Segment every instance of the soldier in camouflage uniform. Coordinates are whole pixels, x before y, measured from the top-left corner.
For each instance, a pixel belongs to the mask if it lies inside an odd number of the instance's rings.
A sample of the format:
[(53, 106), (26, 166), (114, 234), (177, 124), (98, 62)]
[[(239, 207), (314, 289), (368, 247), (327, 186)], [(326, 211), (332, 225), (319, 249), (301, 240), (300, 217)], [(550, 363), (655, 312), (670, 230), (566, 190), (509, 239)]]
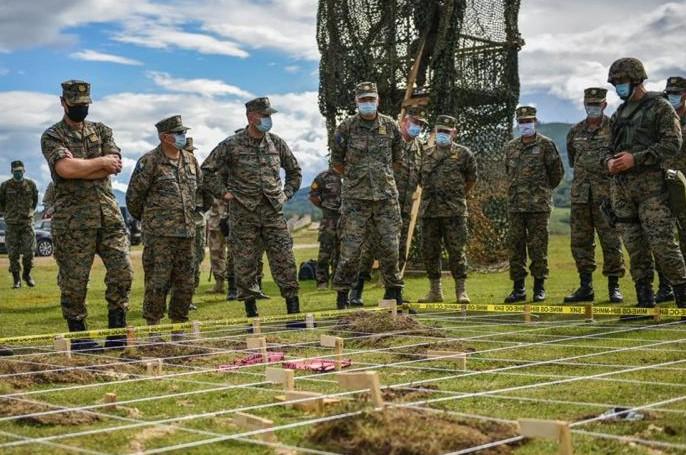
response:
[(34, 251), (36, 247), (35, 234), (33, 227), (33, 215), (38, 202), (38, 192), (35, 182), (24, 177), (24, 164), (20, 161), (12, 161), (11, 166), (12, 178), (0, 184), (0, 212), (3, 216), (6, 224), (5, 241), (10, 265), (9, 270), (13, 277), (13, 288), (21, 288), (21, 279), (22, 277), (29, 287), (34, 287), (35, 283), (31, 275)]
[[(398, 268), (402, 272), (405, 266), (407, 244), (412, 207), (419, 180), (419, 169), (424, 145), (419, 137), (422, 132), (428, 125), (425, 111), (422, 107), (412, 106), (407, 109), (406, 113), (400, 123), (399, 127), (403, 141), (402, 159), (399, 167), (394, 168), (394, 178), (398, 192), (398, 197), (402, 223), (400, 230), (399, 253), (399, 261)], [(357, 281), (351, 290), (349, 302), (351, 306), (364, 306), (362, 297), (365, 281), (370, 279), (375, 255), (379, 256), (374, 247), (379, 244), (378, 238), (369, 235), (363, 244)]]
[[(227, 249), (226, 235), (229, 232), (222, 232), (222, 223), (228, 223), (226, 203), (221, 199), (214, 198), (213, 202), (207, 218), (209, 252), (210, 252), (211, 269), (216, 283), (210, 292), (215, 293), (224, 293), (224, 281), (227, 277), (226, 269)], [(235, 290), (235, 277), (232, 273), (228, 279), (229, 289), (233, 288)], [(233, 299), (235, 299), (235, 291)]]
[(43, 196), (42, 202), (43, 208), (42, 218), (47, 219), (51, 218), (54, 211), (55, 197), (54, 188), (54, 184), (51, 180), (48, 185)]
[(655, 299), (652, 286), (654, 271), (653, 255), (666, 277), (673, 286), (676, 302), (679, 307), (686, 307), (686, 267), (675, 236), (676, 223), (669, 206), (663, 167), (678, 157), (682, 143), (682, 136), (678, 117), (670, 104), (661, 93), (648, 93), (643, 85), (647, 77), (642, 63), (633, 57), (616, 60), (610, 67), (608, 81), (615, 86), (617, 93), (624, 102), (611, 118), (612, 137), (610, 151), (606, 160), (607, 167), (613, 176), (613, 206), (624, 242), (630, 257), (631, 274), (635, 284), (639, 307), (655, 307)]
[(318, 241), (320, 242), (316, 270), (317, 289), (328, 289), (330, 274), (334, 276), (338, 259), (339, 241), (337, 230), (339, 218), (341, 201), (341, 177), (333, 169), (328, 169), (316, 176), (310, 187), (309, 199), (314, 205), (322, 210), (322, 218), (320, 222)]
[(171, 288), (172, 294), (168, 312), (172, 323), (187, 322), (194, 288), (194, 278), (197, 192), (202, 183), (202, 177), (198, 163), (193, 154), (185, 150), (187, 129), (179, 114), (160, 121), (155, 125), (161, 142), (157, 147), (140, 158), (131, 176), (126, 195), (127, 207), (132, 216), (142, 222), (144, 251), (142, 259), (145, 276), (145, 289), (143, 305), (143, 316), (149, 325), (158, 325), (165, 314), (167, 294)]
[[(106, 299), (108, 303), (108, 326), (113, 329), (126, 327), (126, 313), (133, 274), (129, 253), (129, 245), (123, 218), (112, 190), (110, 176), (119, 173), (122, 167), (121, 153), (112, 136), (112, 130), (103, 124), (85, 121), (91, 101), (88, 82), (71, 80), (62, 83), (61, 103), (65, 113), (64, 119), (49, 128), (41, 136), (42, 152), (49, 166), (54, 184), (55, 198), (52, 232), (55, 249), (54, 255), (59, 269), (58, 282), (61, 293), (61, 307), (70, 331), (86, 331), (87, 308), (85, 303), (90, 270), (96, 253), (100, 256), (106, 269)], [(95, 349), (99, 347), (91, 340), (81, 338), (72, 341), (72, 349)], [(106, 347), (119, 347), (125, 343), (125, 337), (113, 336), (108, 338)]]
[(465, 284), (467, 273), (467, 263), (465, 251), (468, 233), (467, 218), (467, 196), (477, 181), (477, 167), (475, 158), (469, 149), (454, 142), (457, 129), (457, 119), (447, 115), (438, 115), (435, 126), (436, 144), (425, 151), (421, 163), (421, 185), (423, 189), (419, 215), (422, 223), (422, 251), (430, 285), (430, 293), (419, 302), (443, 302), (443, 296), (441, 282), (441, 256), (443, 243), (448, 253), (450, 270), (456, 284), (456, 302), (461, 303), (470, 303)]
[(562, 162), (556, 146), (552, 140), (536, 132), (536, 108), (523, 105), (516, 110), (518, 126), (521, 136), (513, 139), (505, 145), (504, 151), (506, 172), (508, 179), (508, 207), (509, 227), (508, 240), (510, 252), (510, 277), (513, 281), (513, 291), (505, 298), (505, 303), (526, 301), (525, 279), (527, 275), (526, 267), (527, 251), (531, 260), (530, 271), (534, 278), (534, 289), (533, 302), (539, 302), (545, 299), (545, 280), (548, 275), (548, 264), (547, 257), (549, 233), (548, 226), (552, 205), (552, 192), (559, 185), (564, 173)]
[[(246, 102), (247, 127), (219, 144), (203, 164), (202, 168), (206, 176), (208, 190), (216, 197), (222, 197), (228, 202), (230, 239), (231, 246), (240, 246), (233, 251), (240, 300), (244, 300), (247, 317), (257, 317), (256, 299), (260, 294), (257, 265), (263, 250), (261, 244), (266, 249), (273, 276), (285, 300), (288, 314), (299, 313), (299, 305), (297, 273), (291, 238), (283, 212), (283, 204), (298, 191), (302, 178), (301, 170), (294, 155), (284, 140), (271, 132), (273, 109), (268, 98), (262, 97)], [(283, 187), (279, 174), (281, 167), (286, 171)]]
[(381, 261), (381, 269), (385, 282), (386, 290), (384, 298), (395, 299), (401, 304), (403, 283), (398, 266), (399, 245), (401, 221), (397, 190), (392, 167), (399, 167), (402, 158), (403, 140), (396, 122), (391, 118), (378, 112), (378, 94), (376, 83), (364, 82), (356, 86), (355, 92), (358, 114), (347, 118), (337, 127), (332, 152), (332, 166), (343, 178), (341, 219), (340, 224), (341, 239), (339, 263), (333, 280), (334, 288), (338, 291), (337, 304), (338, 309), (348, 307), (348, 293), (357, 275), (362, 245), (367, 235), (379, 238), (379, 248), (377, 252)]
[(609, 146), (611, 133), (609, 125), (609, 118), (602, 113), (607, 106), (606, 97), (607, 90), (602, 88), (587, 88), (584, 93), (584, 102), (587, 113), (586, 119), (572, 127), (567, 136), (567, 146), (569, 163), (574, 169), (574, 174), (571, 192), (571, 248), (580, 278), (580, 285), (578, 289), (563, 299), (566, 303), (591, 301), (595, 298), (591, 275), (596, 268), (594, 253), (596, 231), (599, 237), (603, 255), (603, 274), (608, 277), (608, 290), (610, 303), (619, 303), (624, 301), (619, 289), (619, 279), (625, 272), (621, 241), (618, 231), (611, 226), (601, 211), (601, 204), (606, 203), (610, 200), (611, 177), (603, 163)]
[[(686, 175), (686, 107), (684, 101), (686, 97), (686, 79), (678, 76), (674, 76), (667, 79), (665, 92), (670, 102), (679, 116), (682, 133), (682, 146), (681, 151), (678, 155), (672, 159), (668, 159), (663, 168), (678, 170)], [(659, 286), (656, 296), (656, 303), (668, 302), (674, 300), (674, 296), (672, 288), (665, 276), (660, 270), (658, 265)], [(679, 231), (680, 247), (683, 255), (686, 257), (686, 227), (679, 227)]]

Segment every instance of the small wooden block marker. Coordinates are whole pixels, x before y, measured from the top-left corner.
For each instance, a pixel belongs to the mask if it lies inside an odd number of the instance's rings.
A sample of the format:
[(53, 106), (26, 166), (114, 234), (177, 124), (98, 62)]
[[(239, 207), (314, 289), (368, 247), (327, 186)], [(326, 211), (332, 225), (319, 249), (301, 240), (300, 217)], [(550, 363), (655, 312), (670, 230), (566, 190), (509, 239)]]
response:
[(531, 323), (531, 304), (525, 304), (524, 307), (524, 319), (525, 323)]
[(162, 360), (158, 358), (154, 359), (147, 359), (145, 362), (147, 374), (150, 376), (160, 376), (162, 373)]
[(593, 305), (591, 304), (585, 304), (584, 307), (584, 311), (585, 317), (586, 322), (594, 322), (593, 309)]
[(117, 401), (117, 394), (115, 393), (105, 393), (103, 400), (103, 402), (108, 405), (104, 407), (107, 409), (116, 409), (117, 407), (116, 403)]
[(349, 390), (362, 390), (367, 389), (369, 392), (371, 400), (375, 407), (384, 407), (384, 401), (381, 393), (379, 377), (377, 371), (364, 371), (366, 372), (344, 373), (340, 373), (337, 375), (339, 386)]
[(309, 314), (306, 315), (306, 328), (309, 329), (314, 329), (315, 327), (315, 319), (314, 314), (309, 313)]
[(393, 317), (397, 317), (397, 301), (394, 299), (383, 299), (379, 301), (379, 307), (381, 308), (385, 308), (389, 309)]
[(302, 391), (288, 390), (285, 395), (276, 396), (275, 399), (278, 401), (290, 402), (288, 401), (307, 400), (296, 403), (288, 403), (288, 405), (307, 412), (320, 413), (324, 412), (324, 406), (340, 402), (341, 400), (325, 398), (321, 393)]
[(131, 348), (135, 348), (137, 342), (136, 337), (135, 327), (131, 326), (127, 326), (126, 333), (127, 347)]
[(559, 444), (558, 455), (573, 455), (573, 449), (571, 433), (569, 422), (563, 421), (532, 419), (518, 419), (520, 434), (525, 437), (532, 438), (537, 438), (555, 441)]
[(54, 347), (55, 351), (64, 355), (69, 359), (73, 358), (72, 357), (71, 348), (71, 344), (69, 340), (65, 339), (62, 335), (59, 335), (54, 337)]
[(425, 354), (428, 359), (438, 358), (439, 360), (452, 361), (456, 361), (458, 364), (461, 370), (466, 370), (466, 366), (467, 354), (463, 352), (453, 351), (430, 350)]
[(254, 318), (252, 321), (252, 326), (253, 334), (261, 334), (261, 322), (259, 318)]
[(334, 348), (336, 357), (335, 360), (335, 366), (336, 370), (341, 370), (341, 365), (343, 352), (344, 342), (343, 338), (327, 335), (321, 335), (320, 342), (321, 347), (327, 347)]
[(263, 362), (266, 363), (268, 362), (267, 346), (265, 337), (248, 337), (246, 339), (247, 349), (252, 350), (258, 350), (262, 354)]
[(294, 390), (294, 370), (290, 369), (281, 368), (275, 367), (267, 367), (265, 373), (267, 381), (274, 383), (283, 385), (285, 391), (290, 391)]
[[(274, 421), (245, 413), (237, 412), (232, 420), (236, 425), (248, 431), (261, 430), (265, 430), (274, 427)], [(265, 442), (274, 444), (278, 444), (279, 442), (277, 437), (273, 431), (266, 431), (255, 435), (255, 437)], [(296, 452), (290, 449), (284, 448), (277, 448), (274, 452), (278, 455), (295, 455)]]
[(196, 339), (200, 339), (201, 337), (201, 322), (199, 321), (192, 321), (191, 324), (191, 338)]

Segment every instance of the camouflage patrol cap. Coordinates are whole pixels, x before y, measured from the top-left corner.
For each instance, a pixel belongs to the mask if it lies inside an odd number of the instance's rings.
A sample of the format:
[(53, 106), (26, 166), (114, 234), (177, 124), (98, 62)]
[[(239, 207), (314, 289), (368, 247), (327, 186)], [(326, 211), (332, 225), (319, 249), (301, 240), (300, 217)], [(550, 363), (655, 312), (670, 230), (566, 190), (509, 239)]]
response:
[(584, 90), (584, 101), (592, 103), (603, 103), (606, 99), (607, 89), (595, 87), (591, 87)]
[(424, 124), (428, 124), (427, 115), (426, 111), (423, 107), (419, 106), (409, 106), (406, 110), (405, 115), (410, 116), (414, 119)]
[(19, 170), (24, 170), (24, 165), (22, 161), (18, 160), (11, 162), (11, 169), (12, 171)]
[(647, 74), (641, 61), (635, 58), (622, 58), (615, 61), (610, 67), (608, 77), (608, 82), (614, 84), (614, 81), (621, 78), (626, 78), (633, 82), (642, 82), (648, 78)]
[(158, 122), (155, 125), (159, 134), (163, 133), (167, 133), (184, 132), (190, 129), (190, 128), (184, 126), (182, 120), (181, 115), (174, 115)]
[(279, 112), (271, 107), (270, 101), (268, 97), (260, 97), (249, 101), (245, 104), (247, 112), (259, 112), (265, 114), (273, 114)]
[(377, 85), (372, 82), (361, 82), (356, 85), (355, 92), (355, 98), (372, 97), (378, 97), (378, 92)]
[(682, 92), (686, 90), (686, 78), (678, 76), (672, 76), (667, 79), (666, 90), (668, 92)]
[(91, 104), (92, 100), (90, 96), (90, 84), (87, 82), (79, 80), (69, 80), (61, 83), (62, 89), (62, 97), (70, 104)]
[(437, 129), (455, 129), (457, 126), (457, 119), (451, 116), (447, 115), (439, 115), (436, 120), (435, 127)]
[(517, 120), (524, 120), (535, 119), (537, 114), (536, 108), (531, 106), (521, 106), (516, 109), (516, 116)]
[(191, 137), (187, 137), (186, 139), (186, 143), (184, 147), (184, 150), (191, 152), (192, 152), (198, 148), (193, 145), (193, 138)]

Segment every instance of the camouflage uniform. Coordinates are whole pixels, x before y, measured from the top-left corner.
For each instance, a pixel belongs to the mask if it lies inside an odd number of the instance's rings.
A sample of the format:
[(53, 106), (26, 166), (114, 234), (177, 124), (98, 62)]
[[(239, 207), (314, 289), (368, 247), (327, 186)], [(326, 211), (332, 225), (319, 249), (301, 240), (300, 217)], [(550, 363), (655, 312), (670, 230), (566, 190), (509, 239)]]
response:
[(341, 177), (334, 171), (329, 169), (316, 176), (310, 188), (309, 198), (322, 212), (322, 218), (320, 222), (318, 241), (320, 242), (316, 271), (316, 280), (319, 285), (327, 285), (330, 277), (329, 271), (331, 268), (331, 275), (335, 274), (339, 251), (339, 240), (337, 229), (339, 220), (341, 200)]
[(51, 218), (54, 211), (55, 197), (54, 184), (51, 180), (48, 185), (43, 196), (42, 202), (43, 208), (43, 218)]
[[(196, 211), (197, 191), (203, 181), (199, 166), (193, 154), (185, 150), (180, 150), (178, 161), (167, 158), (161, 144), (140, 158), (131, 176), (126, 195), (127, 207), (134, 218), (141, 220), (142, 224), (144, 251), (142, 260), (145, 276), (145, 290), (143, 306), (143, 316), (150, 325), (158, 324), (165, 314), (167, 294), (170, 288), (173, 294), (170, 302), (169, 315), (172, 322), (186, 322), (194, 287), (193, 273), (195, 260)], [(183, 126), (181, 116), (176, 115), (158, 122), (156, 126), (158, 133), (186, 132), (187, 128)]]
[(22, 172), (21, 180), (10, 179), (0, 184), (0, 212), (3, 216), (6, 224), (5, 241), (10, 264), (9, 271), (13, 275), (15, 288), (21, 286), (20, 275), (23, 267), (23, 277), (29, 286), (34, 286), (33, 280), (30, 275), (33, 265), (33, 258), (35, 247), (35, 233), (33, 227), (33, 214), (38, 202), (38, 192), (35, 182), (23, 177), (24, 167), (22, 161), (15, 161), (10, 164), (12, 172)]
[[(194, 247), (195, 255), (193, 271), (194, 271), (194, 290), (198, 289), (200, 282), (201, 266), (205, 256), (206, 236), (206, 220), (204, 214), (205, 206), (210, 206), (212, 200), (211, 196), (199, 188), (196, 195), (196, 210), (194, 214), (195, 228), (195, 243)], [(186, 145), (185, 150), (193, 154), (197, 149), (193, 144), (193, 138), (189, 137), (186, 141)]]
[[(332, 165), (343, 167), (342, 205), (340, 227), (341, 236), (340, 257), (333, 283), (339, 294), (339, 307), (343, 305), (342, 295), (347, 293), (357, 275), (362, 245), (367, 235), (376, 236), (379, 240), (378, 253), (387, 291), (387, 296), (399, 299), (403, 284), (398, 265), (399, 242), (401, 221), (397, 190), (392, 167), (402, 159), (402, 137), (394, 119), (379, 113), (373, 121), (364, 120), (359, 114), (347, 118), (337, 127), (332, 152)], [(356, 87), (356, 97), (377, 93), (376, 84), (362, 83)]]
[[(246, 299), (246, 311), (249, 305), (254, 305), (254, 298), (260, 295), (257, 264), (263, 250), (261, 244), (266, 249), (273, 276), (289, 306), (289, 311), (294, 310), (299, 288), (292, 242), (283, 213), (283, 203), (296, 193), (301, 183), (301, 170), (292, 152), (283, 139), (267, 131), (261, 139), (253, 138), (249, 133), (249, 127), (220, 142), (203, 164), (202, 169), (206, 176), (208, 190), (218, 199), (228, 192), (232, 197), (228, 204), (231, 245), (240, 245), (233, 253), (240, 299)], [(258, 98), (246, 103), (248, 113), (257, 112), (269, 114), (276, 112), (271, 106), (268, 98)], [(279, 174), (281, 167), (287, 172), (283, 188)], [(251, 308), (249, 315), (257, 314)]]
[[(445, 245), (449, 258), (449, 268), (454, 279), (462, 287), (467, 274), (467, 263), (465, 251), (468, 233), (467, 220), (467, 189), (477, 181), (477, 168), (476, 161), (471, 151), (466, 147), (454, 143), (449, 147), (441, 147), (434, 145), (426, 150), (421, 161), (421, 177), (420, 183), (423, 189), (419, 215), (422, 223), (422, 252), (429, 280), (435, 280), (431, 283), (436, 289), (440, 283), (442, 246)], [(439, 115), (436, 128), (453, 129), (457, 128), (457, 120), (451, 116)]]
[[(526, 266), (527, 251), (531, 260), (530, 270), (540, 287), (548, 274), (548, 265), (547, 256), (549, 231), (548, 225), (552, 204), (552, 191), (559, 185), (564, 173), (561, 159), (556, 146), (552, 140), (536, 132), (533, 142), (526, 142), (522, 137), (514, 138), (506, 144), (504, 150), (506, 175), (508, 179), (508, 208), (509, 226), (508, 241), (510, 252), (510, 278), (517, 284), (522, 284), (527, 275)], [(524, 106), (517, 109), (517, 120), (535, 120), (536, 108)]]
[(215, 198), (213, 202), (207, 218), (208, 238), (211, 266), (212, 271), (216, 284), (215, 288), (216, 292), (223, 292), (223, 283), (227, 276), (227, 245), (226, 238), (220, 227), (221, 220), (226, 216), (226, 203), (221, 199)]
[[(59, 269), (58, 282), (61, 292), (61, 304), (63, 315), (76, 331), (84, 326), (83, 321), (87, 317), (86, 296), (89, 276), (95, 254), (99, 255), (106, 268), (106, 291), (105, 296), (111, 314), (122, 314), (127, 308), (133, 273), (129, 255), (129, 245), (123, 217), (113, 193), (109, 176), (97, 180), (63, 178), (56, 173), (55, 166), (58, 161), (68, 158), (69, 154), (78, 159), (93, 159), (111, 154), (122, 155), (114, 141), (111, 129), (104, 124), (84, 121), (82, 130), (73, 129), (64, 119), (46, 130), (41, 137), (42, 152), (49, 166), (54, 184), (55, 200), (51, 227), (55, 249), (54, 254)], [(90, 103), (90, 85), (82, 81), (67, 81), (62, 84), (64, 101), (77, 104)]]
[[(635, 166), (614, 176), (612, 189), (613, 195), (613, 207), (616, 214), (624, 243), (629, 253), (632, 278), (635, 282), (639, 306), (653, 307), (655, 303), (652, 287), (654, 269), (653, 254), (667, 279), (673, 285), (677, 301), (686, 305), (686, 267), (675, 237), (676, 224), (669, 205), (662, 166), (679, 154), (682, 143), (682, 136), (678, 118), (669, 102), (657, 93), (646, 93), (639, 102), (628, 98), (611, 117), (612, 140), (607, 162), (615, 155), (625, 151), (633, 155)], [(615, 61), (610, 69), (608, 81), (614, 84), (616, 80), (629, 79), (632, 84), (641, 84), (647, 77), (641, 61), (628, 58)]]

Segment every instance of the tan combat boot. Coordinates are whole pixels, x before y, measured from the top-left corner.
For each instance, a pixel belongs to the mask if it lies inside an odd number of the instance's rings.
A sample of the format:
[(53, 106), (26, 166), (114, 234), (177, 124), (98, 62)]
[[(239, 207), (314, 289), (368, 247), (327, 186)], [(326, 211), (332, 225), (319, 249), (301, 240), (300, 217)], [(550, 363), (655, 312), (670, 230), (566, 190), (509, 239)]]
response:
[(216, 274), (214, 275), (215, 281), (214, 287), (210, 290), (210, 293), (217, 294), (222, 294), (225, 292), (224, 289), (224, 283), (225, 279), (218, 275)]
[(441, 280), (439, 279), (430, 279), (430, 291), (425, 297), (418, 300), (419, 303), (438, 303), (443, 302), (443, 296)]
[(465, 279), (457, 279), (456, 282), (456, 299), (458, 303), (465, 304), (470, 304), (470, 299), (466, 291), (465, 284)]

